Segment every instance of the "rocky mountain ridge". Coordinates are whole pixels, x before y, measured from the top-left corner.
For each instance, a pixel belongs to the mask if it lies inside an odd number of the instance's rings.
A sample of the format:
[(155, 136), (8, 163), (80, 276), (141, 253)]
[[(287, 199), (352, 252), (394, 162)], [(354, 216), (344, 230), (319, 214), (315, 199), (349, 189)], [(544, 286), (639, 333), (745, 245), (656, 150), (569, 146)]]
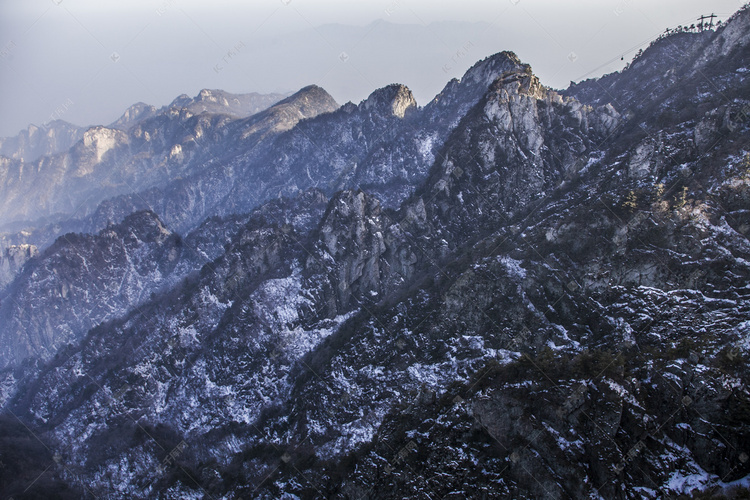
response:
[[(80, 159), (78, 170), (83, 177), (71, 176), (62, 170), (54, 174), (61, 182), (86, 184), (80, 195), (93, 192), (88, 204), (77, 206), (73, 218), (60, 215), (31, 222), (6, 223), (5, 245), (33, 244), (42, 249), (67, 231), (95, 232), (137, 210), (153, 210), (169, 226), (183, 233), (193, 230), (208, 216), (246, 212), (279, 195), (293, 196), (315, 186), (330, 195), (339, 189), (360, 186), (380, 195), (388, 206), (395, 207), (422, 181), (451, 128), (455, 126), (462, 114), (479, 100), (494, 76), (521, 64), (512, 53), (502, 53), (475, 64), (460, 82), (455, 80), (423, 110), (417, 108), (405, 86), (380, 89), (358, 106), (349, 103), (328, 117), (304, 121), (296, 128), (297, 120), (339, 107), (321, 88), (311, 86), (262, 113), (244, 120), (229, 119), (224, 115), (205, 114), (195, 118), (178, 106), (161, 115), (134, 124), (126, 136), (114, 129), (100, 128), (90, 131), (87, 143), (58, 160), (52, 159), (39, 168), (44, 171), (58, 169), (60, 161), (71, 163)], [(18, 187), (24, 177), (7, 176), (7, 191), (15, 194), (5, 203), (17, 211), (24, 207), (15, 203), (25, 188), (37, 190), (41, 187), (27, 182), (27, 188)], [(94, 208), (92, 202), (119, 190), (130, 190), (134, 193), (107, 199)], [(257, 183), (234, 182), (261, 172)], [(11, 174), (23, 166), (10, 162), (6, 170)], [(35, 169), (24, 166), (27, 180), (33, 177)], [(387, 95), (394, 89), (407, 100)], [(139, 192), (137, 186), (153, 184), (151, 188)], [(113, 147), (123, 139), (130, 145)], [(107, 177), (99, 180), (98, 171), (106, 172)], [(134, 151), (149, 158), (132, 157)], [(294, 106), (301, 106), (301, 116)], [(61, 200), (68, 205), (75, 200)]]
[(31, 125), (14, 137), (0, 138), (0, 156), (27, 162), (31, 162), (42, 156), (47, 156), (59, 153), (68, 149), (82, 137), (83, 129), (62, 120), (53, 120), (41, 127)]
[[(743, 8), (725, 27), (696, 39), (679, 67), (694, 67), (705, 47), (733, 47), (718, 66), (708, 60), (682, 79), (666, 80), (649, 107), (630, 97), (613, 105), (575, 87), (561, 93), (546, 88), (514, 55), (505, 52), (481, 62), (424, 108), (415, 107), (406, 87), (395, 85), (377, 91), (360, 105), (348, 104), (273, 136), (274, 158), (255, 152), (271, 175), (293, 181), (271, 185), (287, 198), (266, 202), (248, 216), (236, 214), (244, 200), (262, 200), (248, 183), (233, 183), (226, 216), (207, 219), (183, 243), (201, 249), (181, 269), (201, 269), (111, 321), (100, 323), (46, 362), (32, 359), (2, 371), (2, 406), (44, 439), (55, 454), (50, 464), (57, 482), (88, 496), (119, 498), (659, 498), (713, 494), (747, 486), (750, 447), (748, 373), (750, 222), (750, 120), (743, 116), (749, 88), (741, 74), (749, 51), (742, 31), (750, 12)], [(627, 89), (628, 96), (646, 96), (653, 83), (645, 62), (603, 79), (602, 86)], [(428, 131), (439, 138), (429, 157), (408, 156)], [(356, 181), (379, 165), (391, 174), (368, 186)], [(670, 57), (657, 44), (641, 56), (652, 65)], [(667, 103), (690, 99), (696, 111), (667, 113)], [(722, 86), (723, 96), (701, 91), (707, 80)], [(13, 495), (27, 486), (20, 479), (6, 488)], [(358, 167), (339, 180), (345, 164), (355, 159)], [(240, 173), (239, 159), (225, 172)], [(401, 164), (404, 174), (382, 167)]]
[[(76, 142), (65, 152), (27, 162), (20, 160), (4, 159), (0, 187), (4, 196), (1, 208), (4, 224), (63, 216), (80, 218), (105, 199), (120, 193), (163, 185), (179, 175), (199, 167), (217, 153), (210, 146), (223, 138), (226, 131), (220, 131), (227, 123), (245, 119), (262, 112), (284, 98), (280, 95), (239, 94), (235, 95), (220, 91), (203, 90), (196, 98), (178, 98), (170, 105), (159, 109), (140, 103), (127, 110), (122, 117), (108, 127), (98, 126), (77, 130)], [(312, 108), (304, 108), (299, 117), (292, 114), (282, 118), (289, 120), (304, 118)], [(61, 197), (62, 186), (70, 193), (77, 193), (75, 197)], [(194, 157), (194, 149), (200, 143), (202, 152)], [(37, 178), (40, 174), (48, 179), (45, 183), (40, 183)], [(327, 104), (336, 105), (331, 98)], [(267, 116), (266, 119), (280, 119)]]
[[(230, 115), (239, 118), (246, 118), (260, 112), (287, 97), (289, 94), (260, 94), (256, 93), (240, 94), (233, 94), (220, 90), (202, 89), (196, 97), (192, 98), (184, 94), (174, 99), (172, 103), (159, 109), (153, 106), (140, 102), (129, 107), (120, 118), (106, 127), (126, 131), (139, 122), (172, 108), (184, 108), (194, 115), (205, 113)], [(31, 125), (14, 137), (0, 138), (0, 155), (30, 163), (43, 156), (49, 156), (66, 151), (78, 141), (89, 127), (80, 127), (56, 118), (41, 126)], [(67, 107), (73, 103), (66, 103)]]

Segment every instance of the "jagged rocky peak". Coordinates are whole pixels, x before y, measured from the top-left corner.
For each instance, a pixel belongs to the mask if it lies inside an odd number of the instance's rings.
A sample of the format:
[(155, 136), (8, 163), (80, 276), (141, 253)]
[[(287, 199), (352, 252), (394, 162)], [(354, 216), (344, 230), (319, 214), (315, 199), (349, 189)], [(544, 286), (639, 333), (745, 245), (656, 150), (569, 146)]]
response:
[(173, 107), (184, 107), (188, 105), (192, 102), (192, 98), (186, 94), (180, 94), (170, 103), (168, 107), (172, 108)]
[(26, 131), (27, 131), (29, 136), (40, 134), (49, 137), (63, 133), (67, 133), (74, 132), (80, 128), (80, 127), (63, 120), (58, 119), (46, 122), (43, 126), (39, 127), (33, 124), (30, 124)]
[(515, 53), (508, 51), (504, 51), (488, 57), (474, 64), (464, 75), (460, 81), (462, 83), (466, 83), (470, 82), (475, 83), (482, 84), (487, 87), (499, 76), (507, 72), (528, 67), (528, 65), (523, 64)]
[(223, 91), (214, 89), (201, 89), (193, 101), (193, 103), (198, 104), (200, 103), (207, 104), (213, 103), (226, 108), (231, 108), (235, 105), (239, 104), (239, 100), (238, 97)]
[(136, 124), (156, 114), (157, 112), (157, 108), (142, 102), (138, 102), (127, 109), (123, 114), (123, 115), (110, 125), (110, 127), (122, 130), (127, 130)]
[(492, 84), (490, 90), (495, 93), (504, 93), (506, 96), (512, 94), (522, 94), (539, 99), (545, 98), (548, 94), (547, 90), (540, 82), (529, 65), (523, 65), (519, 68), (502, 73)]
[(42, 156), (59, 153), (71, 147), (83, 134), (84, 129), (63, 120), (58, 119), (45, 123), (42, 127), (31, 124), (17, 135), (13, 137), (0, 138), (0, 155), (29, 162), (33, 161)]
[(117, 137), (122, 135), (119, 131), (103, 126), (95, 126), (86, 130), (83, 135), (83, 142), (86, 147), (90, 146), (99, 141), (105, 140), (109, 138)]
[(454, 94), (459, 94), (464, 98), (470, 97), (478, 99), (498, 77), (507, 72), (523, 69), (528, 65), (523, 64), (515, 53), (504, 51), (488, 57), (476, 63), (466, 71), (461, 79), (454, 79), (449, 82), (441, 93), (436, 96), (431, 103), (438, 103), (454, 98)]
[(310, 85), (305, 87), (304, 87), (286, 99), (282, 100), (279, 104), (294, 102), (300, 104), (305, 104), (320, 109), (325, 109), (328, 111), (332, 111), (339, 108), (338, 104), (332, 96), (324, 89), (316, 85)]
[[(26, 131), (28, 134), (29, 138), (33, 138), (35, 136), (39, 133), (41, 129), (37, 126), (33, 124), (31, 124), (27, 127)], [(50, 134), (52, 131), (51, 127), (48, 131)]]
[(567, 125), (574, 125), (577, 130), (587, 134), (589, 130), (605, 136), (613, 132), (622, 119), (620, 113), (609, 103), (595, 107), (581, 103), (575, 98), (565, 97), (541, 84), (529, 65), (523, 65), (519, 68), (504, 73), (491, 84), (485, 111), (488, 116), (510, 123), (511, 117), (517, 119), (539, 121), (534, 113), (528, 114), (529, 99), (546, 101), (550, 105), (556, 105), (565, 108), (565, 114), (573, 120)]
[(522, 70), (526, 67), (514, 53), (505, 51), (490, 56), (474, 64), (463, 76), (460, 80), (456, 79), (451, 80), (444, 88), (425, 108), (429, 121), (435, 122), (443, 120), (445, 116), (452, 116), (451, 128), (455, 126), (460, 118), (483, 97), (492, 83), (503, 74), (514, 71)]
[(409, 112), (417, 109), (417, 104), (410, 89), (402, 84), (393, 84), (377, 90), (376, 90), (364, 101), (360, 105), (361, 109), (369, 111), (375, 111), (400, 118), (404, 118)]
[(253, 93), (235, 94), (216, 89), (203, 89), (193, 98), (183, 94), (173, 100), (167, 109), (185, 109), (194, 115), (206, 113), (215, 114), (225, 114), (236, 117), (245, 118), (267, 109), (289, 95), (276, 93), (266, 94)]
[[(272, 130), (279, 132), (288, 130), (295, 126), (300, 120), (310, 118), (337, 110), (340, 106), (327, 91), (315, 85), (311, 85), (301, 89), (297, 92), (272, 106), (264, 117), (272, 119)], [(245, 132), (245, 136), (256, 128), (252, 127)], [(249, 119), (254, 122), (255, 117)]]
[(203, 89), (197, 94), (196, 101), (220, 102), (225, 105), (229, 105), (227, 99), (219, 92), (214, 90), (208, 89)]
[(283, 132), (291, 129), (298, 124), (300, 120), (312, 118), (322, 114), (333, 112), (339, 108), (338, 103), (323, 89), (315, 85), (311, 85), (301, 89), (292, 95), (278, 102), (263, 112), (248, 118), (245, 122), (244, 130), (241, 137), (245, 139), (252, 136), (258, 137), (270, 131), (277, 132)]

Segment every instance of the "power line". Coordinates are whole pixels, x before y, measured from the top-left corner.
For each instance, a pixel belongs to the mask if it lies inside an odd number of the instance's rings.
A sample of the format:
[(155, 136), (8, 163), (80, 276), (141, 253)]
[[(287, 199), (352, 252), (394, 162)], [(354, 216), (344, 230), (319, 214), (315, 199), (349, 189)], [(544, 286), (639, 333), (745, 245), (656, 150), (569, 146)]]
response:
[[(620, 59), (625, 56), (621, 56), (620, 58), (616, 57), (604, 63), (593, 70), (580, 77), (574, 81), (579, 81), (583, 79), (596, 72), (602, 68)], [(623, 52), (623, 54), (629, 53), (646, 45), (650, 43), (659, 37), (661, 33), (657, 35), (653, 36), (641, 43), (630, 48)]]
[[(624, 60), (624, 55), (641, 48), (657, 39), (666, 32), (661, 32), (628, 49), (621, 53), (621, 57), (616, 57), (602, 64), (584, 75), (572, 81), (579, 82), (586, 78), (592, 74), (598, 72), (601, 68), (605, 67), (618, 60)], [(709, 26), (713, 28), (713, 18), (719, 17), (713, 13), (709, 16), (702, 16), (697, 20), (706, 19), (711, 19)], [(668, 28), (667, 31), (674, 29), (675, 28)], [(682, 26), (682, 23), (674, 27)], [(706, 30), (711, 28), (705, 27)]]

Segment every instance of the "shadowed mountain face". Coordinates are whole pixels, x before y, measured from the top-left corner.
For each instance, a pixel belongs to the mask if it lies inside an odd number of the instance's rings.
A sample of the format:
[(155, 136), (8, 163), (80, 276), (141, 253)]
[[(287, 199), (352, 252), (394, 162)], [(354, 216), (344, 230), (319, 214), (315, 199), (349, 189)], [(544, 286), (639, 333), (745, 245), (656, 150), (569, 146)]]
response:
[[(750, 87), (746, 78), (750, 11), (743, 9), (718, 31), (677, 34), (658, 40), (624, 71), (557, 92), (548, 88), (512, 53), (501, 53), (478, 63), (421, 109), (406, 86), (395, 84), (375, 91), (364, 102), (337, 107), (322, 89), (312, 86), (247, 119), (209, 113), (181, 118), (156, 115), (131, 126), (126, 136), (158, 143), (163, 151), (179, 143), (190, 171), (143, 190), (106, 199), (77, 223), (97, 234), (66, 234), (25, 262), (0, 297), (0, 331), (4, 360), (0, 380), (0, 403), (39, 437), (55, 458), (6, 438), (9, 452), (25, 463), (37, 456), (50, 462), (50, 477), (32, 491), (43, 496), (61, 485), (94, 498), (668, 498), (684, 495), (747, 495), (750, 447), (748, 373), (750, 322)], [(190, 123), (192, 143), (161, 131)]]
[(4, 364), (14, 364), (30, 355), (50, 358), (60, 347), (77, 340), (83, 332), (108, 319), (119, 316), (149, 297), (150, 293), (158, 289), (172, 272), (181, 255), (181, 242), (178, 236), (167, 230), (152, 213), (137, 213), (130, 216), (120, 225), (110, 227), (95, 236), (74, 234), (64, 235), (40, 256), (29, 263), (9, 291), (2, 304), (4, 320), (0, 332)]

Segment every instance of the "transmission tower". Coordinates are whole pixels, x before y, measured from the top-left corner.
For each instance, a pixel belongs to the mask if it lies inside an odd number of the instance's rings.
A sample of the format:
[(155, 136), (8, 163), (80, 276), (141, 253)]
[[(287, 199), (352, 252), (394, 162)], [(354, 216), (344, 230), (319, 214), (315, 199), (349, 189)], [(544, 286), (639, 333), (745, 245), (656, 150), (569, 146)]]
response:
[(701, 33), (705, 29), (712, 29), (714, 25), (713, 19), (717, 17), (713, 12), (710, 16), (703, 15), (697, 20), (699, 21), (698, 28)]

